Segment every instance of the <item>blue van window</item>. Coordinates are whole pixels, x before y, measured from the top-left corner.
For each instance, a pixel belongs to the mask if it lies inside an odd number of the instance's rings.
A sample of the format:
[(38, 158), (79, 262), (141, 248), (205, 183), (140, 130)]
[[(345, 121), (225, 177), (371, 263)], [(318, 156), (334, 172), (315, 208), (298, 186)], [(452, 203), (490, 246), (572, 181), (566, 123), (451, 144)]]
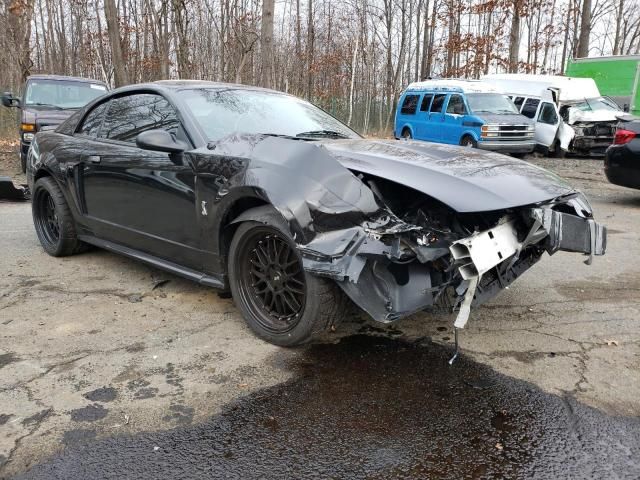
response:
[(419, 95), (406, 95), (404, 99), (403, 104), (401, 110), (401, 114), (406, 115), (412, 115), (416, 113)]
[(462, 115), (466, 114), (466, 109), (464, 101), (462, 96), (456, 94), (452, 94), (449, 99), (448, 105), (445, 113)]
[(425, 94), (422, 100), (421, 104), (420, 111), (428, 111), (433, 95), (431, 94)]
[(431, 105), (430, 112), (434, 113), (438, 113), (442, 112), (443, 107), (445, 98), (446, 98), (446, 94), (437, 94), (439, 95), (435, 95), (433, 101)]

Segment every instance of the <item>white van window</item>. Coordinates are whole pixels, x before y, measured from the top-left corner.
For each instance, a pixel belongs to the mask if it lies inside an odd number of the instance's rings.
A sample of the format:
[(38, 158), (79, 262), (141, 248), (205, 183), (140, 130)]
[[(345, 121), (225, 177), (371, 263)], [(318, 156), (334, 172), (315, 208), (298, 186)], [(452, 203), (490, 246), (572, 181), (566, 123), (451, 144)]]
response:
[(524, 101), (524, 97), (515, 97), (513, 100), (513, 102), (520, 111), (522, 105)]
[(555, 109), (552, 103), (544, 102), (541, 107), (540, 112), (538, 118), (538, 122), (551, 125), (556, 125), (558, 121), (558, 117)]
[(528, 98), (525, 102), (521, 112), (521, 114), (531, 119), (535, 117), (540, 101), (539, 99)]
[(433, 98), (433, 94), (425, 94), (422, 100), (420, 108), (420, 111), (425, 112), (423, 111), (428, 111), (430, 105)]
[(461, 95), (452, 94), (449, 99), (448, 105), (445, 113), (451, 114), (455, 114), (462, 115), (466, 114), (466, 109), (464, 101)]
[(444, 101), (446, 97), (446, 94), (437, 94), (436, 96), (435, 94), (433, 101), (431, 105), (430, 112), (435, 113), (441, 113), (444, 105)]
[(416, 113), (419, 95), (406, 95), (403, 102), (401, 110), (401, 114), (406, 115), (412, 115)]

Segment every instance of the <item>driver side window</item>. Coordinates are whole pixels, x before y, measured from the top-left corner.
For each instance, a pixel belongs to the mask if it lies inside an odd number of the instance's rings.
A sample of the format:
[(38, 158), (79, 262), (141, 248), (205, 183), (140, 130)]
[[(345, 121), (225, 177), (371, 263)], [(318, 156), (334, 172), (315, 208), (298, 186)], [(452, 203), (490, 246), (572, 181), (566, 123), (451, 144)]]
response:
[(171, 133), (178, 138), (183, 138), (184, 134), (176, 112), (169, 102), (162, 95), (144, 93), (146, 94), (135, 94), (112, 99), (109, 103), (109, 108), (98, 137), (130, 143), (135, 143), (137, 135), (148, 130), (161, 129)]
[(446, 113), (451, 114), (463, 115), (466, 114), (466, 110), (464, 101), (461, 95), (453, 94), (450, 97), (446, 111)]

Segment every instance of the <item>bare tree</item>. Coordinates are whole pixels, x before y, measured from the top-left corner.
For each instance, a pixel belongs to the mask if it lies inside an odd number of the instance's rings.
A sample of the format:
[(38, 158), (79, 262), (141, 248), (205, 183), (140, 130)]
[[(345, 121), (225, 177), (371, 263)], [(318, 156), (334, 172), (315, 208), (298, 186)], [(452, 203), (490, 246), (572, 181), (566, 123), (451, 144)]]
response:
[(112, 62), (114, 71), (114, 82), (116, 86), (123, 86), (129, 83), (127, 68), (122, 50), (120, 31), (118, 10), (114, 0), (104, 0), (105, 15), (111, 49)]

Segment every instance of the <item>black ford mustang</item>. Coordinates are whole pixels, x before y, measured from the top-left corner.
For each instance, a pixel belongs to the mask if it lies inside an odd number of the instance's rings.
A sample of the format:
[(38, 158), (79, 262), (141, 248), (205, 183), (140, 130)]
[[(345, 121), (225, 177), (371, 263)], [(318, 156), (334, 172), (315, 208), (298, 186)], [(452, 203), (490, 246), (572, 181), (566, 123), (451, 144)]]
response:
[(366, 140), (323, 111), (291, 95), (245, 86), (189, 81), (161, 82), (120, 88), (90, 103), (55, 130), (37, 134), (28, 158), (28, 178), (33, 194), (33, 216), (37, 234), (45, 250), (54, 257), (74, 254), (90, 244), (124, 254), (213, 287), (230, 290), (250, 327), (261, 337), (278, 345), (297, 345), (337, 323), (347, 296), (378, 322), (392, 322), (419, 310), (459, 311), (454, 326), (463, 328), (471, 307), (486, 301), (537, 261), (545, 251), (569, 250), (590, 255), (603, 255), (607, 230), (593, 220), (591, 209), (584, 196), (552, 173), (515, 159), (491, 153), (414, 141)]

